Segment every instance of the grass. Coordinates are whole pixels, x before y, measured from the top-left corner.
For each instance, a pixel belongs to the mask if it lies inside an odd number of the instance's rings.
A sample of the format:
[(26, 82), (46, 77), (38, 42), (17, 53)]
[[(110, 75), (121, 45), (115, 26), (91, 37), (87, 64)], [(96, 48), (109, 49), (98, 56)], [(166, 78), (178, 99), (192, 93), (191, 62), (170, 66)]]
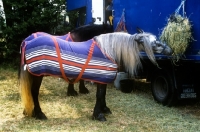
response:
[[(48, 131), (79, 131), (83, 132), (87, 131), (108, 132), (132, 131), (137, 132), (170, 132), (168, 131), (177, 132), (195, 132), (200, 130), (200, 109), (199, 102), (180, 104), (174, 107), (166, 107), (159, 104), (154, 101), (150, 91), (150, 85), (151, 84), (139, 81), (135, 83), (135, 88), (133, 92), (129, 94), (122, 93), (114, 88), (113, 84), (108, 85), (107, 96), (107, 105), (112, 111), (111, 115), (106, 116), (107, 120), (106, 122), (101, 122), (92, 120), (92, 114), (95, 101), (96, 86), (89, 83), (86, 84), (91, 93), (86, 95), (80, 94), (76, 97), (70, 97), (66, 96), (67, 83), (61, 79), (50, 77), (45, 77), (42, 84), (39, 97), (42, 110), (49, 119), (45, 121), (36, 120), (33, 118), (24, 117), (22, 113), (23, 109), (21, 105), (17, 75), (17, 71), (10, 68), (0, 68), (0, 131), (34, 132), (41, 131), (43, 132)], [(78, 90), (78, 83), (76, 86), (76, 90)]]

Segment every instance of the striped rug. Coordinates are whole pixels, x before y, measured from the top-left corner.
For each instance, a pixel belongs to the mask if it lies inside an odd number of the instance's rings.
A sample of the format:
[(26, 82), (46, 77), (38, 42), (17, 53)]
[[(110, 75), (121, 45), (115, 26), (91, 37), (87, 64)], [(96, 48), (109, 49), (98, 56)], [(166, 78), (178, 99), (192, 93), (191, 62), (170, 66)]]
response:
[(69, 81), (68, 78), (76, 78), (75, 83), (81, 79), (89, 80), (100, 83), (109, 83), (113, 82), (116, 76), (117, 70), (117, 64), (110, 59), (107, 55), (103, 54), (97, 43), (92, 39), (85, 42), (70, 42), (51, 35), (45, 35), (36, 38), (29, 41), (25, 41), (25, 47), (24, 51), (26, 63), (28, 68), (29, 72), (36, 76), (45, 75), (50, 75), (54, 76), (63, 77), (67, 81)]

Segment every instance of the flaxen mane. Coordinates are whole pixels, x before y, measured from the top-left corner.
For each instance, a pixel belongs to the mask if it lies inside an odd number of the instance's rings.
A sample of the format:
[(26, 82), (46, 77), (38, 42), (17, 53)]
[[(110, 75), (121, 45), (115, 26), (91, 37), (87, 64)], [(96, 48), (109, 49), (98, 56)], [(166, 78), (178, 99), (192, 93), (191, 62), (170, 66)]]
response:
[(127, 33), (121, 32), (115, 32), (117, 33), (112, 33), (105, 35), (103, 34), (94, 38), (97, 42), (100, 47), (101, 47), (102, 51), (113, 59), (118, 64), (120, 64), (120, 61), (122, 61), (124, 65), (126, 71), (132, 75), (133, 76), (137, 73), (137, 69), (142, 66), (141, 63), (140, 58), (141, 58), (140, 54), (140, 50), (139, 45), (135, 39), (137, 39), (141, 37), (143, 37), (144, 43), (143, 48), (146, 53), (151, 61), (155, 64), (157, 64), (155, 59), (153, 51), (148, 37), (149, 37), (150, 34), (152, 37), (152, 34), (145, 33), (141, 34), (137, 34), (131, 35)]

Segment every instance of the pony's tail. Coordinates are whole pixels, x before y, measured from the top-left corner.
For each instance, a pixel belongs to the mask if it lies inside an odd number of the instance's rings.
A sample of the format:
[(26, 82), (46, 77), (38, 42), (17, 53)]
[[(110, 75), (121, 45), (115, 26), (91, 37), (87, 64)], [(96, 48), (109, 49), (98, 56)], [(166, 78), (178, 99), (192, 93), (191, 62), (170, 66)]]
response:
[(20, 79), (19, 77), (20, 85), (20, 89), (22, 104), (24, 107), (24, 114), (31, 117), (32, 115), (33, 117), (33, 113), (34, 105), (33, 98), (31, 93), (31, 89), (32, 81), (30, 73), (26, 70), (28, 69), (24, 69), (24, 67), (22, 64), (20, 71)]

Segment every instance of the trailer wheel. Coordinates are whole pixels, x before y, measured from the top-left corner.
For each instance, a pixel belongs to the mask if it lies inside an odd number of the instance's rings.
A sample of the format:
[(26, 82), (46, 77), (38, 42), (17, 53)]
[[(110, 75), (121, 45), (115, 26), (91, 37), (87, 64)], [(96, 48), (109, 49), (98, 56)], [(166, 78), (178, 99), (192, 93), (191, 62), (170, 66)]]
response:
[(167, 72), (162, 70), (157, 70), (159, 71), (154, 72), (154, 74), (152, 78), (151, 85), (152, 94), (154, 98), (157, 102), (164, 104), (162, 105), (172, 106), (175, 101), (175, 91), (174, 84), (172, 78)]

